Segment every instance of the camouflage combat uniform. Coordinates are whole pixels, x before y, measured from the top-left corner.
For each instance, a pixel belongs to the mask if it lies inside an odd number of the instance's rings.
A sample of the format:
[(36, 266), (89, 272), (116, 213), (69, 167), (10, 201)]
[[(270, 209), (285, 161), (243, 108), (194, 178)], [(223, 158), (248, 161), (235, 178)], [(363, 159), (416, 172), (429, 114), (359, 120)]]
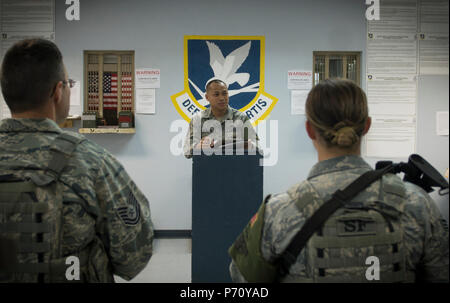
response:
[[(219, 119), (215, 118), (212, 112), (210, 107), (203, 111), (194, 115), (189, 125), (189, 130), (186, 137), (184, 145), (184, 154), (186, 158), (191, 158), (193, 154), (193, 150), (195, 146), (199, 143), (202, 138), (209, 136), (214, 140), (221, 141), (225, 141), (229, 140), (228, 136), (229, 134), (225, 132), (225, 121), (230, 120), (234, 122), (239, 120), (245, 124), (250, 125), (250, 120), (247, 115), (235, 109), (228, 106), (228, 110), (227, 114)], [(209, 120), (216, 120), (220, 123), (222, 128), (221, 135), (216, 137), (212, 129), (205, 131), (203, 129), (204, 122)], [(253, 127), (249, 127), (248, 138), (251, 139), (255, 143), (257, 143), (259, 139)], [(201, 134), (197, 134), (194, 137), (194, 125), (199, 125), (202, 127)]]
[(133, 279), (146, 265), (152, 254), (153, 228), (148, 200), (137, 187), (120, 163), (105, 149), (86, 139), (82, 135), (61, 130), (54, 121), (47, 119), (5, 119), (0, 122), (0, 172), (5, 173), (18, 167), (37, 168), (47, 167), (50, 160), (49, 148), (55, 137), (64, 132), (85, 139), (76, 148), (59, 179), (64, 185), (63, 195), (62, 256), (76, 256), (88, 252), (87, 265), (81, 267), (81, 280), (87, 282), (114, 282), (113, 275), (117, 275), (127, 280)]
[[(322, 161), (316, 164), (309, 173), (307, 180), (291, 187), (286, 193), (275, 195), (269, 199), (265, 205), (265, 213), (260, 211), (256, 214), (262, 215), (263, 219), (255, 215), (249, 224), (230, 250), (233, 260), (230, 265), (230, 273), (234, 282), (255, 282), (252, 280), (266, 281), (271, 278), (259, 277), (260, 272), (249, 279), (248, 263), (242, 262), (239, 266), (237, 259), (243, 257), (253, 261), (253, 268), (267, 268), (263, 273), (268, 273), (267, 277), (272, 277), (277, 268), (276, 261), (305, 222), (336, 190), (345, 188), (358, 177), (372, 168), (361, 158), (357, 156), (345, 156)], [(380, 192), (396, 183), (401, 185), (405, 189), (399, 205), (384, 206), (387, 214), (391, 211), (399, 211), (399, 230), (403, 230), (402, 235), (404, 251), (406, 281), (448, 282), (448, 262), (449, 258), (448, 249), (448, 226), (434, 202), (424, 190), (414, 184), (402, 182), (399, 177), (392, 174), (384, 175), (382, 180), (378, 180), (351, 201), (363, 201), (361, 205), (374, 207), (378, 201), (383, 201)], [(299, 255), (287, 274), (280, 282), (301, 281), (315, 282), (311, 277), (311, 269), (306, 260), (309, 253), (305, 247)], [(334, 256), (338, 263), (340, 258), (355, 258), (348, 250), (343, 256), (341, 252)], [(307, 198), (302, 211), (295, 205), (302, 197)], [(259, 236), (252, 236), (252, 229), (261, 226)], [(251, 237), (257, 237), (256, 244), (252, 245), (256, 248), (251, 249)], [(335, 277), (334, 282), (340, 282), (339, 277)], [(363, 270), (368, 266), (362, 263)], [(379, 282), (383, 282), (382, 275)], [(247, 275), (242, 274), (247, 271)]]

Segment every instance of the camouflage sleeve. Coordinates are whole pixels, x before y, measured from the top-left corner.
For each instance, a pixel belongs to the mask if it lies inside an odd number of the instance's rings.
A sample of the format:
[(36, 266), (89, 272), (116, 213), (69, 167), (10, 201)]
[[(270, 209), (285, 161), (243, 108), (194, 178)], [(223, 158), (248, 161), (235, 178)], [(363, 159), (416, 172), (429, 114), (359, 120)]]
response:
[(259, 209), (230, 248), (229, 253), (233, 261), (230, 268), (230, 273), (234, 281), (239, 281), (243, 277), (246, 281), (254, 283), (255, 282), (274, 282), (276, 278), (277, 272), (276, 264), (273, 264), (264, 259), (261, 254), (261, 237), (264, 221), (265, 203), (270, 197), (269, 195), (262, 204)]
[(192, 158), (193, 152), (193, 146), (194, 148), (193, 139), (193, 119), (190, 120), (188, 132), (186, 135), (186, 136), (183, 148), (184, 152), (184, 156), (189, 159), (190, 158)]
[[(448, 226), (437, 206), (430, 196), (420, 188), (414, 185), (407, 183), (408, 204), (405, 209), (409, 216), (421, 227), (419, 231), (409, 225), (405, 227), (406, 238), (411, 240), (407, 242), (407, 248), (410, 253), (418, 256), (419, 264), (417, 265), (416, 272), (419, 280), (429, 282), (449, 282), (449, 241)], [(417, 243), (424, 243), (418, 247)]]
[(97, 198), (102, 214), (102, 228), (105, 235), (103, 241), (113, 267), (113, 273), (127, 280), (134, 278), (147, 264), (152, 254), (153, 228), (148, 200), (146, 198), (131, 179), (121, 164), (109, 153), (105, 152), (99, 178), (96, 181), (95, 185)]
[[(276, 262), (292, 241), (295, 236), (303, 226), (309, 214), (313, 212), (317, 207), (315, 201), (318, 200), (314, 189), (306, 180), (293, 186), (286, 192), (274, 195), (267, 204), (265, 220), (261, 244), (261, 251), (263, 258), (269, 262)], [(279, 282), (283, 282), (301, 280), (309, 278), (306, 269), (306, 265), (305, 250), (303, 250), (297, 258), (297, 261), (291, 266), (287, 275), (283, 277), (279, 277)], [(300, 212), (295, 202), (297, 201), (300, 196), (306, 197), (312, 202)]]
[(232, 262), (230, 264), (229, 269), (231, 278), (234, 283), (248, 283), (244, 277), (240, 272), (238, 267), (234, 261), (233, 259)]
[(197, 115), (192, 118), (189, 124), (189, 129), (187, 134), (186, 137), (183, 148), (185, 157), (189, 159), (190, 158), (192, 158), (193, 154), (193, 150), (196, 145), (201, 141), (201, 129), (199, 134), (195, 134), (195, 137), (194, 134), (194, 127), (201, 127), (201, 125), (196, 124), (201, 123), (201, 119), (199, 115)]
[(284, 251), (290, 243), (292, 239), (304, 224), (305, 218), (303, 214), (299, 213), (294, 203), (292, 203), (292, 197), (287, 193), (281, 193), (273, 196), (267, 204), (266, 211), (266, 215), (261, 245), (262, 256), (271, 263), (278, 258)]
[(280, 255), (285, 249), (304, 221), (304, 217), (298, 215), (295, 204), (291, 203), (292, 197), (287, 193), (283, 193), (267, 197), (256, 214), (250, 221), (239, 237), (238, 237), (229, 251), (232, 261), (230, 265), (230, 274), (234, 282), (276, 282), (278, 278), (278, 263)]

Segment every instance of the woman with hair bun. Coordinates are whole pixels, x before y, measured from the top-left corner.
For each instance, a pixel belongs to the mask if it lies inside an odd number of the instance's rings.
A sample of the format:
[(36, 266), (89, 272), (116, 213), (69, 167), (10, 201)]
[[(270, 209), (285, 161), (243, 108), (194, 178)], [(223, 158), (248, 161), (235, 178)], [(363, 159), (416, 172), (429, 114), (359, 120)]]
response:
[(367, 98), (364, 91), (351, 81), (347, 80), (325, 80), (324, 82), (317, 85), (310, 91), (306, 103), (306, 115), (307, 117), (306, 128), (308, 135), (311, 139), (318, 153), (319, 161), (338, 156), (345, 155), (360, 155), (361, 141), (362, 136), (366, 134), (370, 128), (371, 120), (368, 114)]
[(287, 192), (267, 197), (256, 214), (229, 250), (231, 256), (230, 273), (234, 282), (415, 282), (419, 281), (436, 282), (448, 282), (448, 227), (434, 202), (425, 191), (412, 183), (404, 182), (395, 174), (387, 174), (364, 190), (333, 213), (309, 239), (299, 255), (291, 257), (292, 264), (284, 273), (280, 274), (282, 255), (293, 239), (312, 215), (338, 190), (342, 190), (366, 172), (373, 170), (361, 156), (361, 139), (369, 130), (371, 122), (368, 112), (367, 98), (363, 90), (351, 81), (335, 79), (322, 81), (310, 90), (306, 103), (306, 130), (317, 152), (318, 162), (312, 168), (306, 180), (291, 187)]

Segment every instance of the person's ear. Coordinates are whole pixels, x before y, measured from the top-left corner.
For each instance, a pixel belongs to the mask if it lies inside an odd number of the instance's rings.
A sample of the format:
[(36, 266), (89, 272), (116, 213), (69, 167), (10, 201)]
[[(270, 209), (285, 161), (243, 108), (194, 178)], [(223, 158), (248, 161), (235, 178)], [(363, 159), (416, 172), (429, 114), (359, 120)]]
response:
[(367, 134), (371, 126), (371, 117), (368, 117), (366, 121), (365, 127), (363, 133), (363, 135)]
[(308, 120), (306, 120), (306, 125), (305, 123), (307, 133), (310, 139), (312, 140), (316, 140), (317, 136), (316, 135), (315, 129), (314, 128)]
[(63, 91), (64, 87), (64, 85), (62, 81), (59, 81), (56, 85), (54, 93), (52, 97), (53, 97), (53, 101), (57, 104), (57, 103), (61, 102), (62, 98)]

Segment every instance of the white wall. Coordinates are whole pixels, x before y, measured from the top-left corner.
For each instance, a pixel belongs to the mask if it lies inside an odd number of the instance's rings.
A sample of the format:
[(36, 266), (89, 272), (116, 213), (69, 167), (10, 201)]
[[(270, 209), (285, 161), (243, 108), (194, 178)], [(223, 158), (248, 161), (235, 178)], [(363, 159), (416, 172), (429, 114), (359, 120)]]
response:
[[(362, 67), (365, 67), (366, 27), (365, 13), (366, 7), (363, 0), (280, 0), (276, 1), (236, 0), (222, 1), (200, 0), (185, 1), (151, 0), (110, 1), (106, 0), (81, 1), (81, 21), (66, 22), (64, 1), (56, 0), (56, 42), (61, 49), (71, 78), (83, 79), (83, 50), (135, 50), (136, 67), (152, 67), (161, 69), (161, 88), (157, 90), (156, 115), (136, 116), (137, 133), (133, 135), (88, 135), (88, 137), (111, 151), (124, 165), (127, 171), (150, 200), (153, 220), (157, 229), (191, 229), (191, 184), (192, 162), (182, 156), (176, 157), (171, 154), (169, 148), (170, 140), (175, 134), (169, 132), (170, 123), (180, 118), (169, 97), (183, 90), (183, 35), (265, 35), (266, 45), (265, 91), (279, 99), (269, 118), (279, 121), (279, 159), (276, 166), (265, 167), (264, 194), (283, 191), (291, 185), (304, 179), (316, 161), (314, 149), (304, 130), (304, 116), (290, 116), (290, 94), (287, 88), (287, 71), (293, 69), (312, 69), (312, 51), (317, 50), (362, 51)], [(448, 137), (443, 151), (448, 163)], [(448, 109), (448, 81), (446, 102)], [(362, 87), (366, 86), (362, 76)], [(427, 142), (425, 149), (429, 149)]]

